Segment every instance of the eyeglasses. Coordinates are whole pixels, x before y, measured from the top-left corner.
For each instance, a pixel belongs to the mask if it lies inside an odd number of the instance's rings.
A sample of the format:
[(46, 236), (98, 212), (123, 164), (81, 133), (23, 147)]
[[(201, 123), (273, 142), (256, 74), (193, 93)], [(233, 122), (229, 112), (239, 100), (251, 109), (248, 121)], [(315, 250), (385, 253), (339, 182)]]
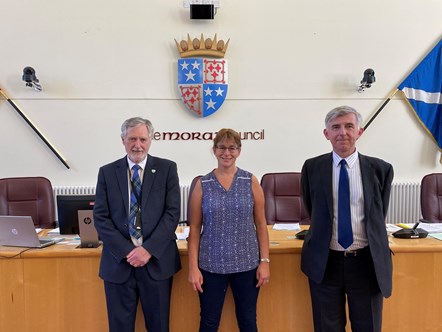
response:
[(238, 146), (230, 146), (228, 147), (224, 146), (220, 145), (222, 146), (216, 146), (216, 149), (224, 153), (227, 149), (230, 153), (233, 153), (240, 148), (236, 147)]

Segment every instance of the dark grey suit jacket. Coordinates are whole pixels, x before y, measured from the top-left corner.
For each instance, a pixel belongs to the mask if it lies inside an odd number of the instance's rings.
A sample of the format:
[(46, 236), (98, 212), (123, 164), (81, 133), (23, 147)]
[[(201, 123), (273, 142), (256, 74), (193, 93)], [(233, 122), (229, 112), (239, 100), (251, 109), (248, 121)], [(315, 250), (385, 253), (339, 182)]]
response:
[[(311, 220), (311, 225), (308, 233), (305, 238), (302, 250), (301, 267), (302, 271), (316, 283), (322, 283), (328, 259), (330, 242), (332, 234), (333, 210), (332, 177), (332, 167), (333, 161), (332, 152), (307, 160), (303, 165), (301, 178), (303, 199)], [(359, 158), (364, 196), (364, 219), (370, 250), (379, 287), (384, 297), (390, 297), (392, 289), (392, 263), (385, 223), (389, 202), (393, 172), (392, 166), (383, 160), (359, 154)]]
[[(149, 274), (154, 280), (163, 280), (170, 277), (181, 268), (180, 259), (176, 243), (175, 231), (179, 221), (180, 211), (180, 190), (176, 164), (172, 161), (155, 157), (149, 155), (144, 172), (142, 188), (142, 219), (143, 247), (153, 255), (146, 267)], [(134, 247), (129, 236), (128, 219), (129, 200), (128, 169), (126, 156), (99, 169), (94, 210), (94, 222), (100, 238), (103, 242), (103, 248), (100, 267), (100, 277), (107, 281), (115, 283), (123, 283), (129, 278), (132, 267), (127, 262), (125, 257)]]

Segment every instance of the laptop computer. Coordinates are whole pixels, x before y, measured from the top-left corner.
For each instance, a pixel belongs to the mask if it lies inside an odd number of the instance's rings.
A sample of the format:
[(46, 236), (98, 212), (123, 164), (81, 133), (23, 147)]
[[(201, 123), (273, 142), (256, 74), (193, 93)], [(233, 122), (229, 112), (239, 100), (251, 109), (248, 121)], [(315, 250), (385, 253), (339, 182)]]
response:
[(40, 239), (36, 232), (32, 217), (28, 216), (0, 216), (0, 245), (7, 246), (12, 246), (34, 248), (43, 248), (56, 243), (56, 240), (46, 239)]
[(93, 210), (78, 210), (78, 220), (80, 240), (80, 248), (96, 248), (100, 245), (99, 240), (98, 234), (95, 228), (94, 223), (93, 214)]

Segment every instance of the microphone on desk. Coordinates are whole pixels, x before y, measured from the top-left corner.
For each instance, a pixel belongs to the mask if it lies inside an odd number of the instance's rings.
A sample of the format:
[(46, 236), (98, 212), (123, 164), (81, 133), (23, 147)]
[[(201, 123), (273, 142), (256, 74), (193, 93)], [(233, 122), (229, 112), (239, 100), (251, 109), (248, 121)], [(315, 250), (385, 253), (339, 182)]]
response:
[(412, 230), (416, 231), (417, 227), (420, 223), (420, 221), (417, 222), (413, 225)]
[(420, 223), (420, 221), (419, 221), (414, 224), (412, 228), (407, 228), (399, 230), (391, 234), (395, 237), (398, 238), (410, 239), (421, 238), (425, 238), (428, 236), (428, 232), (420, 228), (417, 227)]

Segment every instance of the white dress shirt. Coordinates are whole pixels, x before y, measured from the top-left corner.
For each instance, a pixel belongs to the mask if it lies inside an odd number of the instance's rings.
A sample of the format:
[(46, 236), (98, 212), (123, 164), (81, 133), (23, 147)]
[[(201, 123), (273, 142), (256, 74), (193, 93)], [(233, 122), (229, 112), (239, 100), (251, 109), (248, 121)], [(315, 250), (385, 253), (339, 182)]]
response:
[[(132, 168), (135, 164), (135, 163), (128, 158), (127, 157), (129, 171), (128, 172), (128, 187), (129, 205), (128, 210), (130, 214), (130, 203), (131, 197), (130, 199), (132, 188), (131, 183), (133, 175), (134, 172)], [(138, 172), (140, 179), (141, 183), (143, 183), (143, 179), (145, 166), (147, 161), (147, 155), (146, 158), (138, 164), (140, 168)], [(143, 242), (143, 236), (142, 236), (138, 239), (133, 238), (135, 237), (131, 237), (132, 241), (135, 246), (141, 246)], [(141, 211), (141, 207), (140, 205), (140, 209)]]
[(358, 152), (356, 151), (345, 159), (347, 164), (347, 169), (349, 177), (350, 191), (350, 201), (351, 221), (353, 236), (353, 243), (345, 250), (338, 242), (338, 192), (340, 168), (340, 162), (342, 158), (333, 151), (333, 219), (332, 236), (330, 244), (330, 249), (340, 251), (356, 250), (368, 246), (368, 240), (364, 221), (364, 201), (362, 180)]

